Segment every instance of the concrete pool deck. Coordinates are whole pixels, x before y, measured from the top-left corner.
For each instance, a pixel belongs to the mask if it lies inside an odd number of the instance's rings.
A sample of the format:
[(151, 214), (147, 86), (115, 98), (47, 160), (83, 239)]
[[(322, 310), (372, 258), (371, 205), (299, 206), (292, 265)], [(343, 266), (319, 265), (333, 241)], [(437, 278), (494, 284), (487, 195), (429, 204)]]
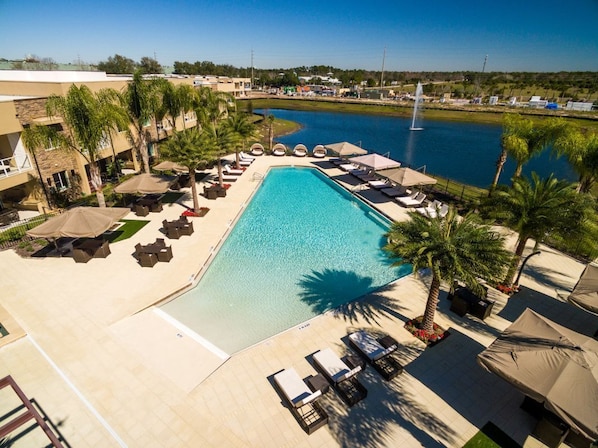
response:
[[(505, 382), (478, 367), (474, 358), (528, 306), (556, 321), (586, 334), (598, 329), (598, 318), (560, 301), (554, 289), (571, 289), (585, 265), (543, 246), (542, 255), (531, 258), (522, 277), (523, 291), (507, 301), (505, 296), (494, 292), (497, 301), (492, 316), (483, 322), (468, 316), (461, 318), (451, 312), (443, 294), (435, 321), (452, 332), (447, 341), (427, 350), (403, 328), (404, 320), (422, 314), (427, 296), (426, 279), (408, 276), (335, 312), (329, 312), (226, 359), (212, 352), (182, 328), (175, 327), (151, 306), (189, 283), (210, 257), (259, 184), (256, 173), (265, 174), (270, 165), (319, 165), (329, 176), (352, 187), (353, 179), (327, 162), (310, 158), (261, 156), (231, 187), (226, 198), (210, 201), (200, 196), (200, 205), (211, 208), (206, 216), (194, 219), (195, 234), (166, 242), (172, 244), (174, 257), (170, 263), (158, 263), (152, 268), (141, 268), (132, 256), (135, 244), (153, 242), (160, 234), (162, 220), (177, 218), (185, 208), (179, 204), (166, 204), (163, 211), (140, 219), (131, 214), (128, 218), (151, 220), (133, 238), (110, 245), (112, 253), (107, 259), (92, 259), (86, 264), (74, 263), (73, 258), (21, 258), (12, 251), (0, 251), (0, 265), (3, 271), (2, 306), (11, 320), (9, 332), (21, 336), (12, 342), (0, 338), (0, 376), (10, 375), (41, 408), (71, 447), (143, 446), (148, 447), (260, 447), (301, 446), (308, 447), (449, 446), (460, 447), (490, 420), (524, 446), (540, 446), (529, 435), (536, 422), (518, 407), (524, 396)], [(282, 369), (294, 367), (303, 378), (315, 372), (308, 355), (328, 346), (341, 355), (349, 349), (342, 339), (355, 328), (369, 328), (389, 334), (400, 342), (399, 357), (406, 371), (391, 382), (385, 382), (369, 367), (361, 377), (370, 394), (363, 402), (348, 410), (333, 392), (322, 399), (330, 417), (330, 425), (309, 436), (303, 432), (272, 386), (271, 376)], [(406, 210), (376, 192), (359, 192), (393, 220), (407, 219)], [(14, 447), (38, 446), (48, 442), (40, 428), (24, 433), (25, 426), (11, 434)], [(4, 415), (16, 406), (1, 391), (0, 415)], [(181, 202), (191, 204), (188, 193)]]

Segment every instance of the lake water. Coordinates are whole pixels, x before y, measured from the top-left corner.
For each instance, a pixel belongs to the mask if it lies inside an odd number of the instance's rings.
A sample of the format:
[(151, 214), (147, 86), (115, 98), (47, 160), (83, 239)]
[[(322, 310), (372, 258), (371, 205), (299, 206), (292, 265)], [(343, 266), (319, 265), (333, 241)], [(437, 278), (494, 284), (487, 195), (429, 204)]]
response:
[[(382, 154), (390, 153), (390, 157), (412, 168), (426, 167), (426, 172), (450, 178), (460, 182), (485, 188), (492, 182), (500, 149), (501, 126), (484, 124), (426, 120), (425, 115), (422, 123), (423, 131), (408, 131), (412, 119), (393, 117), (340, 113), (298, 111), (273, 109), (267, 111), (278, 118), (299, 122), (303, 126), (299, 132), (276, 139), (291, 148), (298, 143), (303, 143), (311, 150), (317, 144), (328, 144), (343, 141), (359, 144), (370, 152)], [(531, 160), (524, 168), (524, 174), (529, 175), (533, 170), (543, 177), (553, 173), (560, 179), (576, 180), (576, 175), (565, 159), (552, 157), (549, 149), (541, 155)], [(500, 183), (509, 184), (516, 165), (513, 161), (508, 160), (500, 179)]]

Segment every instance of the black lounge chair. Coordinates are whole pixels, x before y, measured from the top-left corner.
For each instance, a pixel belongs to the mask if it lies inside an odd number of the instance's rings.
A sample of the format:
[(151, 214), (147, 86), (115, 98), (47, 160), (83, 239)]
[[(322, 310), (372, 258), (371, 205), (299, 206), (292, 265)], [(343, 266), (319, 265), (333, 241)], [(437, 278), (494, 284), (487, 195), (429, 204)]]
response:
[(364, 331), (359, 331), (349, 334), (349, 341), (351, 345), (366, 361), (370, 363), (379, 374), (385, 379), (389, 381), (398, 375), (403, 372), (403, 367), (392, 355), (398, 347), (397, 342), (388, 336), (378, 339), (375, 338), (370, 334)]
[(357, 374), (362, 370), (361, 366), (352, 368), (340, 359), (330, 348), (326, 348), (317, 352), (313, 355), (313, 360), (316, 367), (328, 380), (339, 395), (350, 407), (367, 397), (367, 389), (361, 384), (357, 378)]
[(323, 394), (321, 390), (312, 391), (300, 377), (294, 369), (286, 369), (275, 374), (273, 378), (277, 389), (284, 398), (291, 412), (304, 430), (309, 434), (328, 423), (328, 415), (321, 406), (317, 403), (317, 399)]

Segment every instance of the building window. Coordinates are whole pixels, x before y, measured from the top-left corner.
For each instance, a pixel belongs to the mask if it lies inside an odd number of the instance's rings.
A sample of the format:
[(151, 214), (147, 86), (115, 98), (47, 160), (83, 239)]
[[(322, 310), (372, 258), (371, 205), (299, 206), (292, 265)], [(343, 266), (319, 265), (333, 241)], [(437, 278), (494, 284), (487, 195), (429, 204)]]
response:
[(69, 187), (67, 173), (66, 175), (66, 171), (60, 171), (62, 172), (55, 173), (52, 175), (52, 179), (55, 187), (58, 191), (62, 191), (68, 188)]
[(99, 146), (99, 149), (105, 149), (110, 147), (110, 138), (108, 134), (104, 131), (103, 131)]
[(45, 148), (45, 151), (49, 151), (53, 150), (57, 148), (57, 145), (52, 139), (48, 139), (48, 142)]

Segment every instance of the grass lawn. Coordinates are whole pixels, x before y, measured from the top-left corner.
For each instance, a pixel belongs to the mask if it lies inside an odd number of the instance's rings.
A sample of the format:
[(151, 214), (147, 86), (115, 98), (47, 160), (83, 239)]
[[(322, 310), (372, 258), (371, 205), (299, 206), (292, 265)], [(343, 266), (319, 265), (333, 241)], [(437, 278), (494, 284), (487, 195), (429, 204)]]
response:
[(124, 219), (120, 221), (125, 223), (119, 227), (116, 231), (110, 233), (106, 237), (110, 243), (112, 243), (130, 238), (142, 228), (150, 222), (145, 220), (126, 220)]
[(484, 425), (482, 429), (463, 446), (463, 448), (522, 448), (518, 444), (494, 424), (489, 422)]

